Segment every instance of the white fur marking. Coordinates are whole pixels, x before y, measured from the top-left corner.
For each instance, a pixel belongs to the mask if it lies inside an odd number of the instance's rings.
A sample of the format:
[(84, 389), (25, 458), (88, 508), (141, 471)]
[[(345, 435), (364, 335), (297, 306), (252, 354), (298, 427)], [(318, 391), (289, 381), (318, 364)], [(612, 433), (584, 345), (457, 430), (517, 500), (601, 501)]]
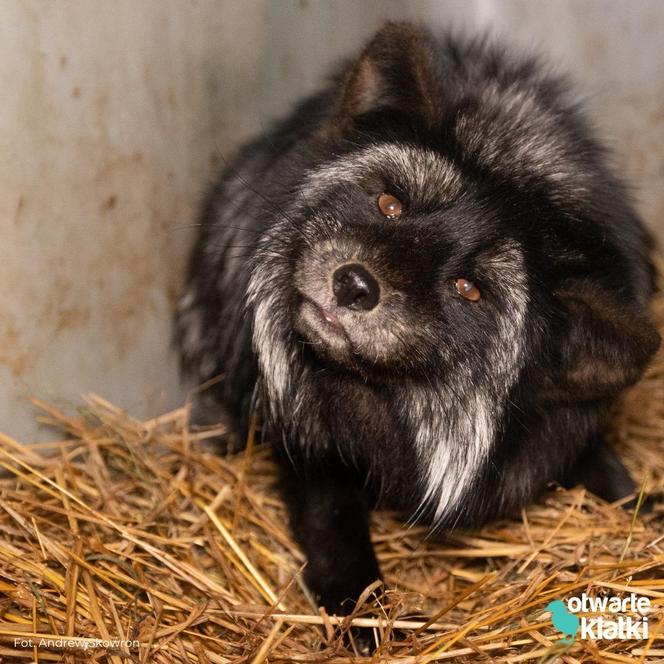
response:
[(489, 455), (496, 433), (496, 423), (500, 421), (508, 393), (518, 376), (521, 366), (522, 349), (525, 343), (524, 329), (528, 297), (522, 254), (517, 245), (510, 245), (484, 265), (487, 272), (495, 272), (503, 281), (505, 289), (504, 298), (509, 303), (508, 310), (499, 317), (498, 338), (489, 350), (492, 371), (491, 382), (473, 385), (469, 369), (462, 369), (458, 375), (450, 377), (436, 391), (440, 402), (431, 404), (429, 390), (414, 391), (407, 407), (407, 415), (417, 430), (416, 441), (427, 477), (427, 486), (416, 516), (430, 504), (435, 503), (434, 519), (438, 521), (457, 506)]

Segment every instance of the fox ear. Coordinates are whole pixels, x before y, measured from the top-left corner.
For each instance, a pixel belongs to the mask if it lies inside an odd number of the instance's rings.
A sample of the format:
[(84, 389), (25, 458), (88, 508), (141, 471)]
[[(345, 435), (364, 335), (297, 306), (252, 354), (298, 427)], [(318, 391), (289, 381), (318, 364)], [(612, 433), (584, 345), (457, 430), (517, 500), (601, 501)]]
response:
[(554, 391), (557, 397), (568, 397), (574, 400), (592, 399), (613, 396), (622, 389), (636, 383), (660, 344), (660, 336), (648, 318), (629, 302), (622, 302), (604, 289), (582, 281), (575, 281), (568, 284), (556, 294), (566, 313), (566, 322), (559, 351), (558, 366), (553, 377)]
[(373, 37), (347, 76), (338, 111), (338, 119), (346, 126), (359, 116), (369, 113), (389, 109), (409, 114), (416, 114), (427, 123), (431, 123), (440, 112), (439, 105), (442, 98), (439, 79), (436, 75), (436, 60), (431, 39), (426, 33), (407, 23), (388, 23)]

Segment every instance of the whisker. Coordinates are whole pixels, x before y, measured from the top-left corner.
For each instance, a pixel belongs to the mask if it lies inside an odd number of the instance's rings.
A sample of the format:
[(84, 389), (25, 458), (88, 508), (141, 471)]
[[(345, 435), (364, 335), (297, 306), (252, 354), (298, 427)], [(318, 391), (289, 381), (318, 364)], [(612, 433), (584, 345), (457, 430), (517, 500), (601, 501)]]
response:
[(228, 177), (234, 178), (243, 184), (246, 188), (257, 196), (265, 203), (275, 207), (280, 216), (291, 225), (292, 229), (300, 234), (302, 238), (306, 243), (308, 239), (306, 235), (299, 226), (296, 221), (289, 216), (277, 202), (269, 198), (252, 186), (237, 170), (233, 171), (230, 163), (226, 158), (217, 145), (216, 147), (220, 157), (224, 162), (229, 170)]
[(210, 223), (197, 223), (178, 225), (168, 230), (182, 230), (196, 228), (215, 228), (217, 227), (244, 231), (260, 235), (262, 231), (255, 229), (227, 224), (215, 221)]

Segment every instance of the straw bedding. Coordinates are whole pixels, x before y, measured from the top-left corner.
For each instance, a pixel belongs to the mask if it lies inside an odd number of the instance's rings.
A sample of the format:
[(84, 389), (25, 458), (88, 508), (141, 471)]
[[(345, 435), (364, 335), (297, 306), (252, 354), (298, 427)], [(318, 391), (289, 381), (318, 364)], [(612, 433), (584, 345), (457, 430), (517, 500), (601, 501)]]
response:
[[(338, 636), (350, 626), (316, 610), (300, 580), (304, 562), (288, 531), (284, 509), (274, 488), (274, 470), (268, 450), (249, 441), (247, 452), (227, 459), (211, 452), (204, 442), (221, 431), (188, 431), (187, 406), (150, 421), (138, 421), (95, 395), (73, 414), (36, 401), (43, 421), (59, 429), (58, 441), (23, 446), (5, 436), (0, 437), (0, 465), (7, 473), (0, 478), (0, 660), (8, 662), (91, 661), (108, 662), (339, 662), (354, 661), (437, 662), (664, 662), (664, 506), (660, 500), (647, 515), (604, 504), (581, 489), (555, 490), (511, 520), (493, 523), (478, 532), (453, 534), (432, 542), (421, 528), (406, 529), (397, 515), (376, 513), (373, 536), (389, 593), (380, 607), (367, 601), (352, 618), (355, 624), (374, 626), (378, 649), (373, 658), (353, 656), (348, 640)], [(612, 434), (632, 472), (650, 496), (664, 491), (664, 353), (660, 353), (644, 380), (626, 395), (613, 421)], [(583, 592), (594, 595), (636, 592), (651, 599), (649, 640), (579, 640), (564, 645), (544, 608), (552, 599), (565, 599)], [(655, 314), (664, 330), (664, 296), (654, 303)]]

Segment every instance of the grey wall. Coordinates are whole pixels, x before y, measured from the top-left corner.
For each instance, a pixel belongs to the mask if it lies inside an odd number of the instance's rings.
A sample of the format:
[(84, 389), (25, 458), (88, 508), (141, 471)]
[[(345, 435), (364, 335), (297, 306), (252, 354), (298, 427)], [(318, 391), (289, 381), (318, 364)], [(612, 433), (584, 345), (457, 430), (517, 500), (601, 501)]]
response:
[(36, 0), (4, 0), (0, 5), (0, 233), (0, 429), (26, 439), (36, 435), (27, 394), (74, 403), (80, 393), (94, 390), (139, 414), (152, 414), (182, 399), (168, 346), (171, 309), (181, 280), (195, 206), (209, 177), (244, 138), (287, 110), (294, 100), (315, 88), (331, 64), (353, 51), (387, 18), (408, 18), (433, 26), (488, 27), (524, 47), (535, 47), (574, 73), (603, 132), (620, 156), (620, 168), (637, 185), (640, 211), (664, 242), (664, 62), (660, 45), (664, 31), (664, 3), (657, 0), (550, 0), (263, 0), (140, 0), (40, 2)]
[(233, 146), (258, 126), (258, 85), (262, 54), (263, 4), (247, 1), (185, 2), (181, 0), (65, 0), (57, 2), (1, 0), (0, 7), (0, 286), (0, 429), (25, 439), (36, 434), (27, 394), (76, 403), (81, 393), (94, 390), (136, 412), (154, 413), (181, 400), (169, 346), (171, 309), (179, 286), (196, 203), (219, 158), (219, 146)]

